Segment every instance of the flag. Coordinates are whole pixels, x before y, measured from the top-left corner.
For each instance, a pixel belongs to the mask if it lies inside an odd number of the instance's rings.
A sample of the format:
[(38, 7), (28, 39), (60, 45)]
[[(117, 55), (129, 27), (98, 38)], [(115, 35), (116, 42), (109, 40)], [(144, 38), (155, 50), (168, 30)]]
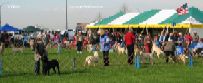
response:
[(178, 10), (176, 10), (178, 14), (179, 15), (183, 15), (189, 13), (188, 8), (188, 4), (186, 3), (184, 4), (180, 7), (176, 9)]

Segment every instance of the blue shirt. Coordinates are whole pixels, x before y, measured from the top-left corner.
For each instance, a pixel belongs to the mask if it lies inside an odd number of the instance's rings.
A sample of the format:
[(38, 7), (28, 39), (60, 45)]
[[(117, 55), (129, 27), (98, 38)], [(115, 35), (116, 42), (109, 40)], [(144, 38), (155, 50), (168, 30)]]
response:
[(180, 55), (184, 53), (184, 49), (183, 46), (176, 46), (176, 55)]
[(104, 51), (109, 51), (110, 49), (110, 38), (108, 36), (104, 35), (105, 36), (100, 36), (100, 40), (101, 50)]
[(197, 43), (197, 45), (193, 48), (203, 48), (203, 43)]

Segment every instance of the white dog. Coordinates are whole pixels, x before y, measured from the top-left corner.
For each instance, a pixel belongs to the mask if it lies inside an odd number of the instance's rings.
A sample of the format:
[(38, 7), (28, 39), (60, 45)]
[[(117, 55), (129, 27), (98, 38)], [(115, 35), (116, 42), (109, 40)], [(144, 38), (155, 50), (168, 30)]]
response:
[(98, 63), (99, 59), (99, 55), (97, 51), (95, 51), (94, 54), (94, 56), (88, 56), (86, 57), (84, 66), (88, 65), (89, 67), (92, 63), (95, 67), (95, 63)]
[(159, 58), (161, 54), (165, 54), (164, 53), (161, 49), (161, 48), (158, 47), (155, 42), (153, 42), (152, 51), (152, 53), (156, 53), (157, 57)]

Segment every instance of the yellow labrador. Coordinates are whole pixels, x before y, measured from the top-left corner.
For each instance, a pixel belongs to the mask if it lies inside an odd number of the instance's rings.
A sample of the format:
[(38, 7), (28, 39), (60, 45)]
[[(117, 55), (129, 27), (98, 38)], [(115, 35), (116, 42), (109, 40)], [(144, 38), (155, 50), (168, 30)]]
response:
[(153, 42), (152, 51), (153, 55), (155, 52), (158, 58), (159, 58), (161, 54), (165, 54), (164, 53), (161, 49), (161, 48), (158, 47), (155, 42)]
[(124, 54), (125, 52), (125, 48), (120, 46), (122, 45), (119, 43), (117, 45), (117, 50), (118, 54)]
[(95, 67), (95, 63), (98, 63), (99, 59), (99, 55), (97, 51), (95, 51), (93, 56), (87, 56), (85, 60), (84, 66), (88, 65), (89, 66), (93, 64)]

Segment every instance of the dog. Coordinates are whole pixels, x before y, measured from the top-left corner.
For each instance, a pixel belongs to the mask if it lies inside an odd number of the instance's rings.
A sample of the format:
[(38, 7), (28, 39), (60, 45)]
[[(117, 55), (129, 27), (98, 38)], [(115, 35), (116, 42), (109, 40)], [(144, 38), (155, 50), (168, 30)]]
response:
[(176, 50), (175, 54), (176, 52), (176, 57), (175, 58), (177, 62), (183, 62), (185, 65), (186, 61), (186, 50), (181, 46), (176, 46)]
[(65, 47), (68, 48), (69, 48), (69, 41), (64, 41)]
[(119, 43), (118, 43), (116, 47), (117, 49), (118, 54), (121, 55), (119, 54), (124, 54), (125, 52), (125, 48), (120, 46), (122, 45)]
[(14, 53), (19, 52), (23, 53), (23, 49), (24, 51), (23, 47), (20, 47), (18, 48), (13, 45), (12, 46), (12, 52)]
[(88, 65), (89, 67), (92, 63), (95, 67), (95, 63), (98, 63), (99, 59), (99, 55), (97, 51), (95, 51), (94, 54), (94, 56), (87, 56), (85, 60), (84, 66)]
[(156, 56), (159, 58), (161, 54), (163, 54), (165, 53), (161, 50), (162, 49), (158, 47), (155, 42), (153, 42), (152, 49), (152, 54), (156, 53)]
[(150, 64), (153, 65), (154, 64), (153, 60), (153, 56), (152, 53), (141, 53), (141, 58), (143, 63), (146, 63), (146, 60), (144, 59), (148, 58), (150, 60)]
[(93, 49), (92, 45), (90, 44), (88, 44), (87, 47), (87, 51), (90, 53)]
[(181, 54), (176, 56), (176, 60), (179, 62), (183, 62), (183, 64), (186, 64), (186, 55), (185, 54)]
[(153, 57), (152, 53), (144, 53), (142, 50), (142, 48), (137, 48), (139, 47), (135, 45), (134, 48), (134, 55), (136, 56), (140, 56), (141, 58), (142, 63), (146, 63), (146, 60), (144, 59), (149, 58), (150, 60), (151, 65), (153, 65)]
[(56, 74), (56, 69), (55, 69), (56, 67), (58, 71), (58, 75), (60, 75), (59, 64), (58, 60), (54, 59), (53, 59), (49, 61), (47, 57), (48, 56), (44, 56), (40, 59), (42, 59), (43, 67), (43, 72), (41, 72), (45, 75), (49, 75), (50, 74), (50, 70), (53, 69), (53, 70)]
[(12, 50), (14, 53), (19, 52), (23, 53), (23, 48), (12, 48)]

